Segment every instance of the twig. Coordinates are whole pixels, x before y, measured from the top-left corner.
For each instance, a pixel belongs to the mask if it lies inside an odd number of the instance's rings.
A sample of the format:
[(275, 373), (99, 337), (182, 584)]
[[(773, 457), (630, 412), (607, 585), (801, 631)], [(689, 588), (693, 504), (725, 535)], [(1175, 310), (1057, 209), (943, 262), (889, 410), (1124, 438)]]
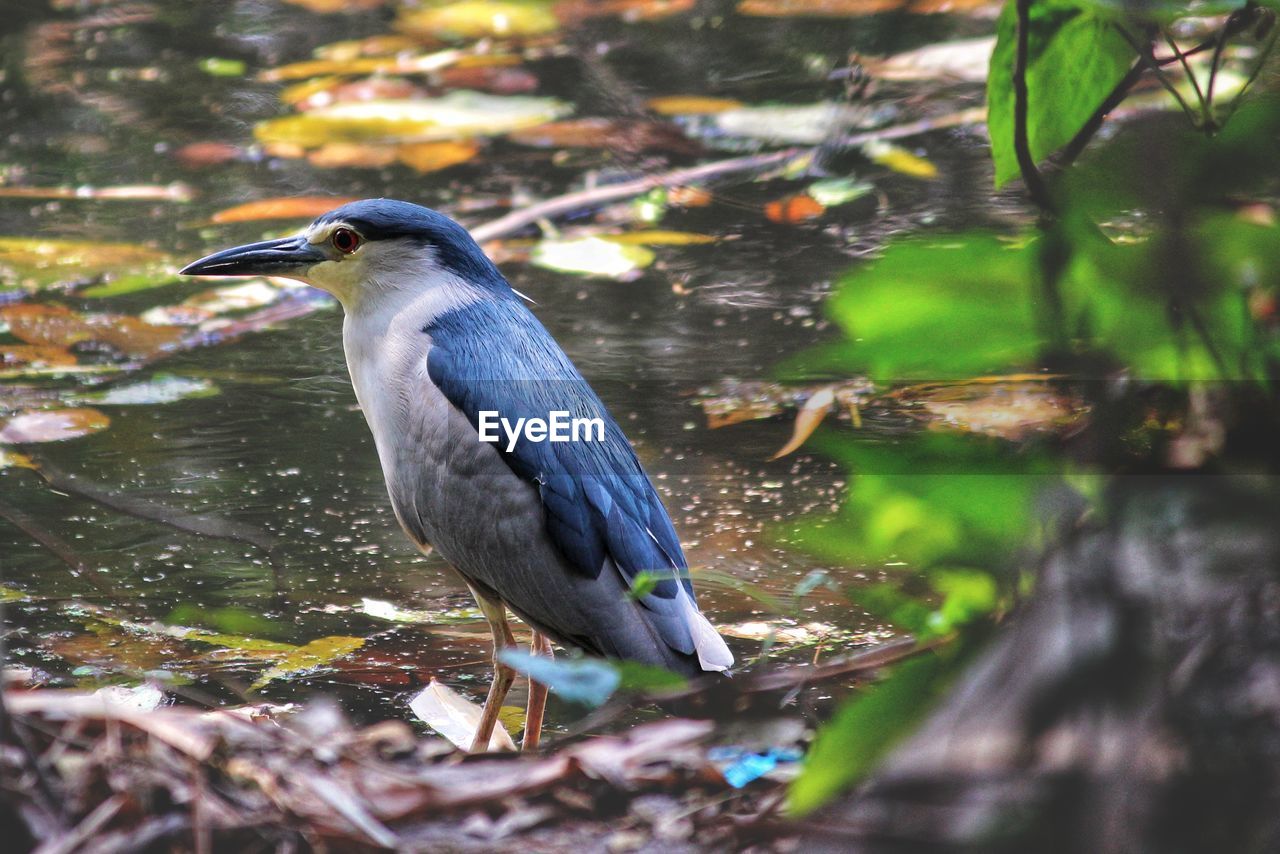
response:
[(91, 812), (70, 833), (49, 841), (37, 848), (35, 854), (70, 854), (90, 839), (122, 809), (126, 802), (126, 796), (117, 794), (103, 801)]
[(1014, 98), (1014, 145), (1016, 158), (1027, 190), (1034, 203), (1046, 214), (1056, 214), (1056, 208), (1030, 151), (1028, 127), (1028, 92), (1026, 76), (1028, 63), (1030, 22), (1029, 17), (1031, 0), (1016, 0), (1017, 26), (1017, 39), (1015, 61), (1013, 72)]
[[(772, 152), (728, 159), (675, 170), (630, 181), (566, 194), (536, 203), (471, 229), (472, 236), (480, 242), (507, 236), (544, 218), (550, 218), (588, 208), (596, 207), (642, 194), (654, 188), (699, 183), (734, 173), (751, 172), (782, 166), (812, 155), (817, 149), (794, 147)], [(837, 142), (842, 148), (854, 147), (876, 141), (904, 138), (944, 128), (983, 121), (986, 111), (979, 109), (958, 112), (938, 119), (928, 119), (845, 136)]]

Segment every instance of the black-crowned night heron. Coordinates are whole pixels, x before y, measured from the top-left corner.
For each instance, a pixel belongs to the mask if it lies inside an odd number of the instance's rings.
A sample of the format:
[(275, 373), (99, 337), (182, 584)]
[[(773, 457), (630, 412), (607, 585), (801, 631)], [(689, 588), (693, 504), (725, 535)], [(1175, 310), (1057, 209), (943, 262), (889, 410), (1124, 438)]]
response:
[[(344, 308), (343, 342), (355, 393), (372, 432), (395, 513), (406, 533), (425, 552), (433, 547), (464, 577), (493, 633), (495, 672), (472, 749), (487, 746), (514, 673), (496, 654), (515, 643), (506, 619), (507, 607), (534, 629), (533, 652), (550, 655), (549, 639), (593, 654), (655, 664), (687, 675), (727, 669), (734, 659), (720, 636), (698, 609), (681, 546), (672, 522), (621, 429), (569, 359), (463, 227), (438, 212), (401, 201), (378, 199), (347, 204), (318, 218), (298, 236), (239, 246), (201, 259), (181, 272), (201, 276), (281, 276), (296, 279), (335, 295)], [(524, 746), (537, 746), (546, 692), (531, 685)]]

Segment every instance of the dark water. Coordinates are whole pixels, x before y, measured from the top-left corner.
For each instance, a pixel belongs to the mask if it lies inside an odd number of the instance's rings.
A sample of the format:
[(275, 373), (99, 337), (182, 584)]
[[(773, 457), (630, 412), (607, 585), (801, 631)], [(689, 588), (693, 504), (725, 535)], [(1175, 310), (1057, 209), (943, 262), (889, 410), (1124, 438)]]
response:
[[(48, 671), (57, 681), (93, 684), (128, 670), (69, 653), (86, 629), (68, 603), (99, 605), (117, 618), (226, 628), (232, 614), (241, 633), (296, 644), (329, 634), (366, 636), (370, 668), (273, 683), (263, 695), (281, 701), (333, 689), (360, 715), (399, 714), (410, 689), (434, 674), (455, 685), (486, 677), (488, 645), (482, 622), (400, 628), (349, 610), (366, 596), (432, 612), (470, 605), (465, 589), (438, 559), (415, 554), (390, 515), (373, 446), (346, 378), (339, 337), (340, 311), (333, 307), (271, 331), (165, 360), (163, 372), (215, 379), (221, 395), (165, 405), (110, 408), (112, 427), (92, 437), (34, 448), (41, 458), (82, 478), (190, 511), (217, 514), (267, 529), (283, 541), (270, 560), (253, 547), (185, 534), (52, 489), (28, 470), (0, 470), (0, 497), (67, 542), (94, 571), (81, 576), (17, 528), (0, 521), (4, 584), (31, 597), (7, 607), (16, 661)], [(661, 227), (732, 237), (712, 245), (658, 249), (659, 263), (635, 283), (586, 280), (514, 263), (503, 268), (622, 422), (667, 503), (694, 567), (712, 569), (782, 598), (811, 570), (824, 569), (845, 584), (876, 575), (875, 567), (834, 567), (786, 548), (787, 521), (838, 504), (847, 475), (828, 461), (805, 453), (769, 462), (791, 431), (786, 419), (708, 430), (691, 392), (725, 378), (762, 379), (788, 355), (835, 336), (822, 319), (822, 302), (835, 277), (893, 233), (990, 221), (986, 156), (982, 140), (960, 131), (932, 135), (923, 149), (942, 169), (935, 181), (918, 181), (854, 160), (879, 193), (808, 225), (772, 225), (761, 214), (762, 203), (803, 186), (795, 182), (727, 183), (710, 208), (669, 215)], [(27, 3), (1, 3), (0, 168), (32, 185), (190, 184), (197, 193), (193, 203), (0, 200), (0, 235), (143, 242), (184, 257), (262, 237), (273, 225), (207, 226), (212, 212), (250, 199), (299, 194), (399, 197), (450, 210), (468, 199), (563, 193), (590, 168), (630, 175), (692, 162), (688, 158), (577, 153), (561, 165), (549, 153), (496, 140), (473, 162), (425, 177), (402, 168), (322, 170), (296, 160), (257, 159), (198, 170), (184, 168), (171, 153), (187, 143), (214, 140), (250, 146), (254, 122), (282, 113), (277, 86), (252, 82), (260, 69), (305, 58), (319, 44), (388, 31), (386, 13), (323, 17), (278, 2), (73, 4), (54, 10)], [(690, 16), (637, 25), (599, 18), (566, 34), (567, 55), (532, 64), (543, 93), (573, 102), (579, 115), (627, 115), (648, 96), (683, 93), (802, 103), (840, 94), (825, 75), (851, 52), (889, 53), (991, 25), (893, 16), (854, 21), (715, 18), (730, 7), (712, 3)], [(184, 659), (159, 666), (194, 678), (183, 692), (233, 703), (261, 667)], [(842, 596), (819, 587), (796, 616), (860, 634), (882, 630)], [(760, 617), (788, 622), (756, 599), (715, 581), (703, 584), (702, 605), (725, 626)], [(131, 311), (181, 300), (189, 284), (111, 301), (110, 310)], [(247, 77), (213, 77), (197, 66), (206, 56), (243, 60)], [(744, 661), (761, 652), (760, 640), (730, 641)], [(979, 100), (976, 92), (949, 92), (960, 107)], [(369, 674), (381, 663), (400, 668), (394, 679)], [(73, 297), (50, 297), (78, 309), (91, 306)], [(502, 213), (463, 215), (473, 225)], [(854, 642), (845, 636), (826, 655)]]

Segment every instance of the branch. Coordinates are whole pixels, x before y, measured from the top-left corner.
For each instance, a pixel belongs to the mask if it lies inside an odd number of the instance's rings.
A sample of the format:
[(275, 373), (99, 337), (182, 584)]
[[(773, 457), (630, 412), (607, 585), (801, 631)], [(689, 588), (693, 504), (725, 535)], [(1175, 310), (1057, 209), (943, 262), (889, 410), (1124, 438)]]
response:
[(1046, 214), (1056, 214), (1055, 206), (1030, 151), (1028, 129), (1028, 94), (1026, 78), (1029, 46), (1029, 13), (1031, 0), (1016, 0), (1017, 22), (1017, 42), (1013, 79), (1015, 103), (1014, 142), (1015, 153), (1026, 188), (1034, 203)]
[[(479, 243), (507, 236), (542, 219), (600, 206), (642, 194), (654, 188), (698, 183), (735, 173), (754, 172), (799, 161), (816, 153), (817, 148), (792, 147), (778, 151), (723, 160), (675, 170), (634, 180), (561, 195), (515, 211), (470, 230), (473, 236)], [(935, 119), (928, 119), (850, 135), (836, 141), (836, 145), (845, 148), (860, 146), (871, 142), (909, 137), (944, 128), (981, 122), (986, 111), (978, 109), (962, 111)]]

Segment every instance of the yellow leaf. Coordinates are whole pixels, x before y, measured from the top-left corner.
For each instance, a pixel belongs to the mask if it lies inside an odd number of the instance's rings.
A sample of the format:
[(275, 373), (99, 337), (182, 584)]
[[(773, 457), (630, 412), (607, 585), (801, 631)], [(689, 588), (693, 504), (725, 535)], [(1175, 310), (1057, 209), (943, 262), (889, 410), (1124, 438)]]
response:
[(775, 460), (790, 454), (801, 447), (823, 421), (835, 402), (835, 386), (825, 386), (812, 394), (798, 411), (791, 437), (783, 447), (770, 458)]
[(745, 105), (738, 100), (692, 95), (657, 96), (646, 103), (649, 109), (661, 115), (707, 115), (741, 108)]
[[(37, 466), (29, 456), (0, 447), (0, 469), (9, 468), (23, 468), (35, 470)], [(0, 601), (4, 601), (2, 596), (0, 596)]]
[(475, 40), (485, 38), (525, 38), (551, 33), (559, 28), (559, 20), (546, 5), (530, 2), (489, 2), (485, 0), (462, 0), (446, 5), (403, 11), (397, 21), (397, 28), (414, 36), (450, 40)]
[(608, 235), (601, 235), (602, 239), (615, 243), (626, 245), (670, 245), (674, 246), (707, 244), (715, 242), (717, 238), (709, 235), (694, 233), (663, 230), (647, 230)]
[(867, 143), (863, 148), (864, 152), (869, 159), (898, 173), (922, 179), (931, 179), (936, 177), (938, 173), (937, 167), (929, 160), (914, 154), (902, 148), (883, 141)]
[(396, 159), (420, 173), (426, 173), (440, 170), (471, 160), (479, 151), (479, 146), (475, 141), (446, 141), (404, 144), (396, 147)]
[(363, 638), (344, 636), (326, 636), (312, 641), (291, 651), (274, 666), (265, 671), (250, 687), (250, 691), (257, 691), (272, 681), (281, 678), (289, 678), (325, 665), (360, 648), (364, 642)]

